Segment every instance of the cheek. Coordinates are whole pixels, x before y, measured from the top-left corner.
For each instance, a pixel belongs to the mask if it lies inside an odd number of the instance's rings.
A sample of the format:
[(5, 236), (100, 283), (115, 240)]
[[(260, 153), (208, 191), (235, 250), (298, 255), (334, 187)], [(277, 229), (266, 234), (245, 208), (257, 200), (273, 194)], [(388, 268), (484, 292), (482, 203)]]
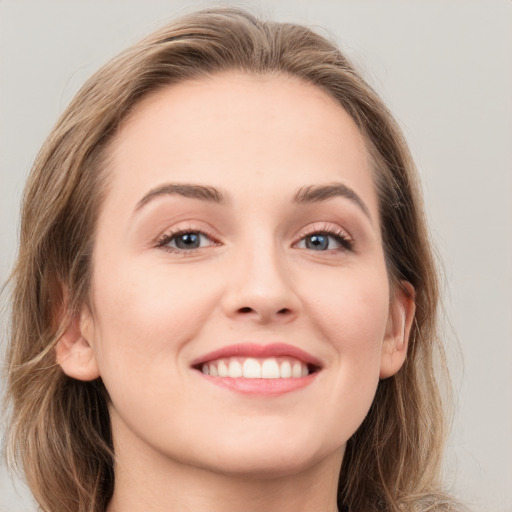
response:
[(326, 376), (329, 372), (329, 393), (324, 396), (325, 402), (323, 406), (331, 416), (331, 422), (326, 423), (326, 437), (345, 443), (359, 427), (366, 416), (374, 399), (379, 381), (382, 343), (385, 336), (389, 301), (387, 283), (387, 277), (378, 274), (373, 276), (361, 275), (354, 279), (346, 279), (341, 286), (325, 284), (326, 288), (325, 296), (315, 302), (311, 318), (315, 320), (315, 327), (321, 335), (321, 339), (333, 349)]
[(214, 287), (208, 286), (200, 272), (193, 274), (182, 269), (171, 269), (164, 265), (158, 263), (152, 266), (135, 265), (131, 266), (119, 265), (115, 268), (105, 266), (109, 271), (102, 272), (99, 268), (94, 277), (93, 298), (96, 314), (94, 319), (95, 331), (95, 343), (101, 372), (106, 379), (113, 368), (117, 376), (121, 371), (125, 378), (133, 378), (139, 374), (147, 379), (149, 375), (156, 375), (158, 367), (175, 363), (183, 346), (196, 336), (213, 308), (218, 301)]
[(363, 408), (370, 406), (379, 379), (382, 345), (385, 335), (389, 312), (389, 291), (387, 275), (384, 267), (376, 264), (373, 269), (367, 267), (364, 273), (342, 269), (338, 279), (326, 279), (322, 282), (317, 279), (315, 288), (317, 291), (308, 303), (313, 329), (317, 331), (322, 342), (333, 350), (333, 356), (328, 365), (336, 370), (336, 388), (342, 396), (332, 396), (333, 402), (340, 399), (352, 401), (357, 409), (359, 402)]
[(327, 276), (320, 281), (317, 274), (315, 283), (311, 282), (309, 288), (316, 290), (309, 301), (309, 305), (314, 311), (312, 317), (316, 319), (319, 328), (327, 339), (337, 347), (340, 353), (351, 353), (355, 351), (379, 350), (384, 337), (389, 313), (389, 289), (386, 271), (383, 267), (377, 264), (372, 268), (366, 268), (364, 272), (348, 268), (339, 270), (338, 276)]

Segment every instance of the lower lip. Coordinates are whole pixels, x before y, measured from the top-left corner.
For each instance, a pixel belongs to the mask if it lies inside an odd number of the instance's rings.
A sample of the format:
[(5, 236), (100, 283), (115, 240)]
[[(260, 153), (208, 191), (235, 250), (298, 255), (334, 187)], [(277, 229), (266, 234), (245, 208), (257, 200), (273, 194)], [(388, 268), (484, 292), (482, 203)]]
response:
[(253, 379), (247, 378), (213, 377), (199, 372), (201, 376), (209, 382), (218, 386), (234, 391), (245, 394), (274, 395), (278, 395), (298, 390), (307, 386), (313, 382), (318, 372), (312, 373), (305, 377), (297, 378), (291, 378), (269, 379), (257, 378)]

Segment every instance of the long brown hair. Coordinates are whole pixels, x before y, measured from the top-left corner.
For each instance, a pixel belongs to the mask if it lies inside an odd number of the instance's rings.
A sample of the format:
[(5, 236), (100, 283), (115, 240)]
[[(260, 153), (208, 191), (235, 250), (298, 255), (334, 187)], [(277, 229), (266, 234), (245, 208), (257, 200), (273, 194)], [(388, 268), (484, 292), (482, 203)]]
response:
[[(382, 236), (390, 280), (396, 284), (403, 280), (410, 282), (416, 291), (416, 312), (406, 362), (396, 375), (380, 382), (373, 405), (362, 425), (348, 442), (339, 480), (339, 503), (355, 511), (452, 511), (452, 502), (440, 489), (440, 462), (446, 429), (439, 389), (439, 370), (445, 369), (442, 348), (437, 336), (438, 284), (415, 168), (400, 130), (382, 101), (334, 44), (304, 26), (263, 21), (240, 9), (216, 8), (194, 13), (172, 22), (129, 49), (98, 71), (80, 90), (54, 128), (37, 157), (23, 199), (19, 256), (12, 275), (12, 318), (8, 356), (9, 452), (12, 460), (19, 460), (36, 500), (44, 512), (99, 512), (105, 510), (114, 488), (113, 452), (106, 391), (100, 379), (86, 383), (68, 378), (56, 363), (54, 348), (69, 320), (88, 298), (96, 218), (107, 187), (104, 181), (109, 145), (122, 121), (142, 98), (164, 86), (225, 71), (239, 71), (256, 75), (277, 73), (297, 77), (324, 90), (350, 113), (366, 141), (379, 198)], [(69, 297), (63, 298), (62, 289), (69, 289)]]

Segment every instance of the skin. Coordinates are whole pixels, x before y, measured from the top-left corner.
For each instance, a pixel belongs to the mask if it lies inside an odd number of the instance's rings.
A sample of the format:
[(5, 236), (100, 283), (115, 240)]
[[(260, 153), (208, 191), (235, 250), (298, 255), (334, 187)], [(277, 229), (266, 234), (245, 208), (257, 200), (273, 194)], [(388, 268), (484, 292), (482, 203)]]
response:
[[(91, 308), (84, 307), (57, 346), (57, 357), (66, 374), (85, 381), (101, 376), (108, 390), (116, 456), (116, 487), (109, 511), (175, 510), (184, 511), (336, 510), (337, 477), (347, 441), (362, 422), (372, 402), (380, 378), (392, 376), (403, 365), (415, 302), (400, 290), (391, 295), (381, 240), (377, 199), (363, 138), (346, 112), (320, 89), (287, 76), (257, 77), (231, 73), (168, 87), (143, 100), (124, 122), (111, 149), (109, 189), (99, 217), (93, 260)], [(321, 360), (321, 369), (308, 387), (275, 396), (242, 394), (212, 384), (190, 365), (196, 358), (227, 345), (250, 342), (264, 345), (282, 341), (306, 351)], [(149, 192), (167, 183), (213, 186), (226, 196), (224, 204), (173, 194), (154, 195), (136, 208)], [(340, 184), (355, 192), (362, 202), (340, 195), (300, 205), (293, 198), (301, 187)], [(205, 232), (200, 248), (192, 250), (159, 246), (162, 237), (176, 231)], [(306, 243), (308, 235), (334, 230), (326, 250), (312, 250)], [(335, 241), (340, 234), (353, 244), (349, 250)]]

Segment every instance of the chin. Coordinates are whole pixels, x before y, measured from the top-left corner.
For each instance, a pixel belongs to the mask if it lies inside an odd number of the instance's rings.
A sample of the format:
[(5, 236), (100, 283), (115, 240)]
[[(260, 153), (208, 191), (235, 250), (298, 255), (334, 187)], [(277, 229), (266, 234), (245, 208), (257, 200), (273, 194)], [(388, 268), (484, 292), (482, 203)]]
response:
[(305, 471), (317, 465), (321, 460), (325, 459), (325, 454), (314, 454), (306, 453), (298, 448), (293, 452), (282, 453), (270, 452), (263, 450), (240, 453), (236, 452), (231, 453), (220, 461), (210, 465), (203, 466), (204, 469), (229, 476), (247, 477), (253, 479), (268, 479), (285, 477), (297, 474)]
[[(208, 457), (197, 460), (197, 466), (210, 471), (232, 476), (236, 475), (259, 479), (285, 477), (305, 471), (315, 466), (321, 461), (332, 456), (339, 459), (340, 465), (344, 451), (345, 443), (321, 443), (319, 437), (312, 434), (290, 436), (290, 428), (286, 433), (274, 431), (270, 434), (268, 428), (250, 436), (227, 437), (224, 442), (218, 439), (212, 442), (212, 446), (203, 447), (202, 454), (208, 453)], [(267, 432), (267, 436), (262, 436), (262, 432)]]

